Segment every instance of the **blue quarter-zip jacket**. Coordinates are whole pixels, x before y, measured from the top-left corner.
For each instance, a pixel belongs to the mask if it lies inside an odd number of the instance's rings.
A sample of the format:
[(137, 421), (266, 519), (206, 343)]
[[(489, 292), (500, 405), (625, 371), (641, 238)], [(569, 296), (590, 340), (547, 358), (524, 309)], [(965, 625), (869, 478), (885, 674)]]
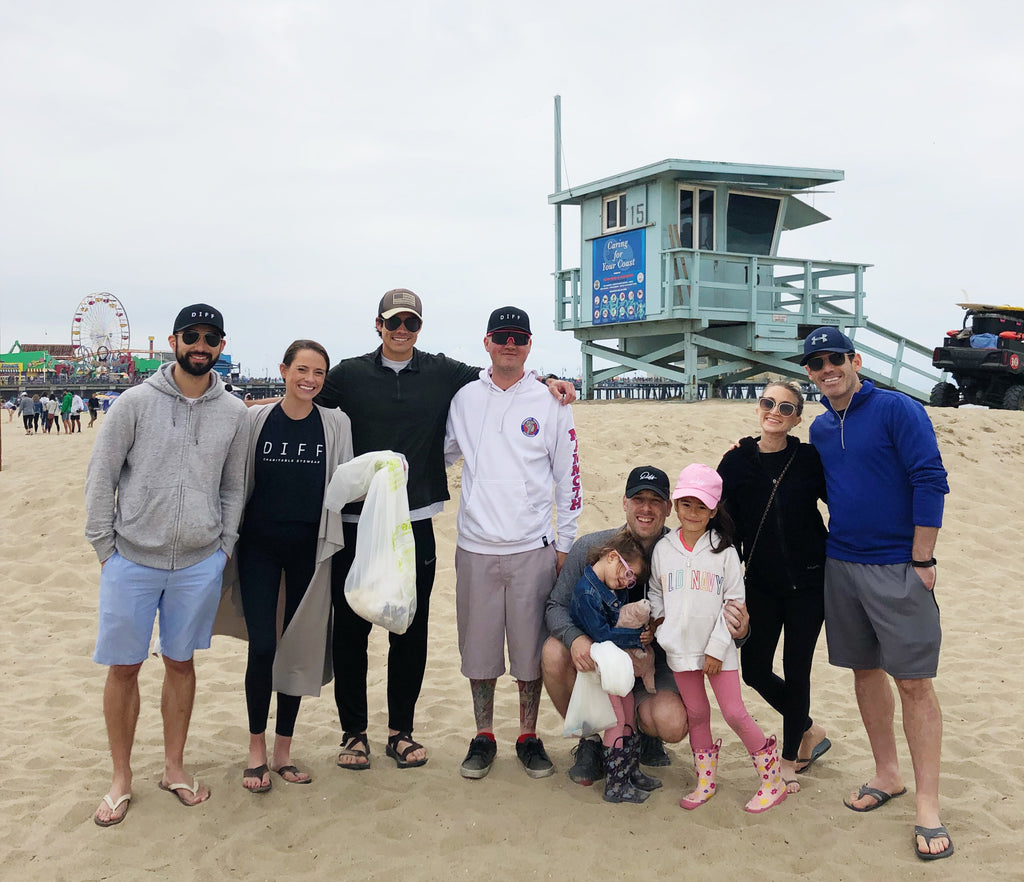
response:
[(945, 494), (949, 489), (934, 430), (923, 406), (901, 393), (876, 388), (870, 380), (865, 380), (845, 411), (839, 414), (824, 397), (825, 411), (814, 420), (808, 435), (819, 452), (825, 472), (830, 520), (826, 546), (828, 557), (858, 563), (881, 564), (907, 563), (911, 558), (915, 526), (941, 527)]

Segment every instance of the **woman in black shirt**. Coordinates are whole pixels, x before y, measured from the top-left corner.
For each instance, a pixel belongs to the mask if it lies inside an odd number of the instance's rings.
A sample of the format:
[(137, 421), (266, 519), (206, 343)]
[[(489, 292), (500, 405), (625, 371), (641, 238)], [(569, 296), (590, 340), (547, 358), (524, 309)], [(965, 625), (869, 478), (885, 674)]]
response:
[[(723, 500), (736, 521), (738, 545), (745, 566), (746, 602), (750, 618), (750, 635), (740, 653), (743, 679), (783, 716), (782, 772), (790, 794), (799, 790), (796, 774), (804, 771), (831, 746), (824, 729), (810, 719), (810, 674), (814, 650), (824, 619), (823, 590), (826, 530), (817, 503), (826, 498), (824, 473), (816, 448), (788, 434), (801, 420), (804, 398), (796, 382), (778, 381), (767, 384), (757, 410), (762, 434), (757, 438), (745, 438), (724, 456), (718, 468), (723, 480)], [(773, 672), (774, 655), (784, 629), (783, 678)]]

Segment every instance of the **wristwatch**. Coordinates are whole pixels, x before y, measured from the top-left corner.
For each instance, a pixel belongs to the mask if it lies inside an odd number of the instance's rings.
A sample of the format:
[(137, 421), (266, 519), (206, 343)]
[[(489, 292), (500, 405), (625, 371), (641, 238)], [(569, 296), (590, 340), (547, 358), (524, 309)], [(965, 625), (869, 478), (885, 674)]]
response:
[(916, 568), (930, 568), (936, 566), (937, 562), (936, 558), (934, 557), (924, 561), (912, 560), (911, 561), (912, 566)]

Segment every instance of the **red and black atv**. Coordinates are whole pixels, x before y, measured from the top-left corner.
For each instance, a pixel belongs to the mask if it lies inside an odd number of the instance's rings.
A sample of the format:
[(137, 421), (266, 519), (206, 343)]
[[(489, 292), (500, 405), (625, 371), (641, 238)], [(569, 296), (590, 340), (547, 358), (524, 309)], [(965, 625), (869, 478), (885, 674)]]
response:
[(933, 366), (951, 374), (955, 383), (937, 383), (930, 393), (930, 405), (944, 407), (956, 407), (962, 404), (982, 405), (997, 409), (1024, 410), (1024, 308), (965, 303), (957, 304), (966, 310), (962, 329), (948, 331), (945, 343), (933, 351)]

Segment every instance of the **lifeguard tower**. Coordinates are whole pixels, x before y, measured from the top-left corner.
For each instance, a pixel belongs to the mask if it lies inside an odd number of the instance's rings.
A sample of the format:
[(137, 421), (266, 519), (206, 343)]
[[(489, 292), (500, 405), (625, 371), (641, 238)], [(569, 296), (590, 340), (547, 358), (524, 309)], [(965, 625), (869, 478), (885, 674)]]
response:
[[(924, 401), (939, 375), (929, 369), (932, 350), (867, 321), (863, 309), (865, 264), (777, 256), (781, 233), (829, 220), (801, 196), (845, 179), (841, 170), (783, 167), (669, 159), (583, 185), (561, 189), (557, 146), (555, 191), (547, 200), (556, 207), (555, 329), (572, 332), (582, 345), (582, 398), (592, 398), (595, 384), (635, 369), (683, 385), (684, 398), (696, 401), (700, 384), (729, 385), (765, 372), (807, 379), (799, 363), (803, 338), (816, 327), (833, 324), (854, 338), (867, 363), (862, 375)], [(581, 261), (578, 268), (561, 267), (562, 206), (579, 205)], [(612, 366), (594, 371), (594, 357), (610, 362)], [(921, 359), (903, 360), (914, 352)]]

